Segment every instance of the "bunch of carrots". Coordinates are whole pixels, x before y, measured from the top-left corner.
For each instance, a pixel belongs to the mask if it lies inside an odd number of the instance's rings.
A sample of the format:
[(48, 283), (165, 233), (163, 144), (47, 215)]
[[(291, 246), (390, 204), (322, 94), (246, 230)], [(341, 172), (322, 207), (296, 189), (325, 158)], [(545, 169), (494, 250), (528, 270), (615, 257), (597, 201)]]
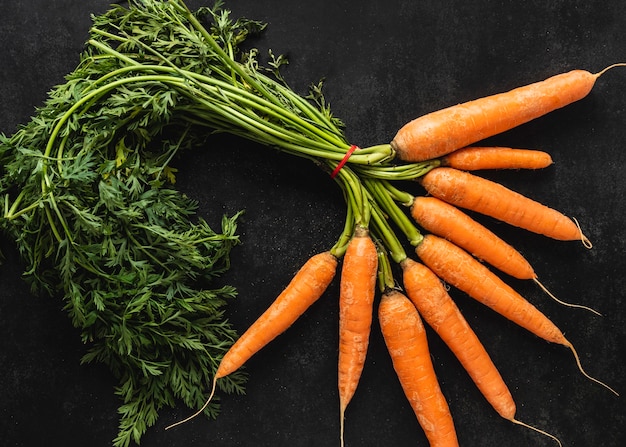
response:
[[(216, 372), (208, 403), (214, 395), (216, 382), (241, 367), (253, 355), (288, 328), (327, 290), (340, 264), (338, 381), (341, 446), (343, 441), (345, 411), (356, 390), (365, 363), (378, 288), (380, 294), (377, 317), (399, 381), (431, 446), (458, 446), (453, 419), (433, 368), (423, 321), (427, 323), (450, 348), (489, 403), (501, 417), (548, 436), (561, 446), (560, 440), (548, 432), (517, 420), (515, 400), (490, 356), (450, 296), (444, 283), (448, 283), (539, 337), (570, 349), (582, 374), (618, 395), (614, 389), (586, 373), (572, 344), (548, 317), (526, 300), (485, 264), (517, 279), (530, 279), (561, 304), (595, 310), (558, 300), (540, 282), (530, 263), (512, 246), (461, 210), (470, 210), (556, 240), (581, 241), (586, 248), (592, 247), (576, 221), (560, 212), (469, 171), (492, 169), (542, 169), (553, 163), (549, 154), (538, 150), (474, 146), (476, 142), (505, 131), (581, 99), (589, 93), (598, 77), (615, 64), (596, 74), (578, 69), (509, 91), (446, 108), (415, 119), (401, 128), (390, 144), (396, 163), (351, 164), (350, 156), (360, 148), (352, 145), (341, 161), (325, 161), (326, 167), (343, 189), (348, 207), (345, 230), (334, 247), (310, 258), (270, 306), (229, 349)], [(392, 180), (416, 181), (426, 190), (427, 196), (415, 196), (392, 185)], [(408, 255), (390, 225), (398, 226), (414, 250), (417, 260)], [(392, 261), (400, 268), (402, 281), (395, 281)], [(179, 425), (200, 414), (202, 410), (168, 427)]]
[[(543, 430), (517, 420), (514, 398), (487, 352), (447, 292), (444, 283), (453, 286), (537, 336), (570, 349), (582, 374), (618, 394), (585, 372), (573, 345), (553, 322), (505, 282), (492, 268), (515, 278), (531, 280), (548, 293), (531, 266), (517, 250), (463, 211), (469, 210), (556, 240), (577, 241), (592, 247), (576, 221), (547, 206), (473, 173), (485, 169), (541, 169), (553, 163), (549, 154), (536, 150), (474, 146), (482, 141), (586, 97), (600, 76), (617, 63), (597, 73), (575, 70), (506, 92), (449, 107), (420, 117), (404, 125), (389, 143), (363, 148), (347, 142), (339, 121), (333, 118), (318, 88), (307, 99), (294, 93), (275, 70), (261, 70), (254, 50), (246, 52), (238, 47), (248, 34), (263, 27), (254, 21), (231, 22), (226, 11), (203, 9), (213, 24), (206, 28), (181, 0), (133, 0), (127, 10), (120, 6), (95, 20), (85, 54), (71, 79), (78, 86), (67, 110), (61, 111), (43, 148), (38, 148), (36, 187), (41, 187), (41, 202), (25, 203), (23, 197), (5, 197), (5, 206), (15, 217), (44, 211), (52, 227), (66, 228), (60, 202), (54, 200), (54, 182), (71, 182), (65, 164), (91, 150), (111, 151), (116, 162), (115, 148), (129, 138), (140, 148), (155, 142), (160, 131), (181, 129), (181, 141), (193, 131), (227, 132), (313, 161), (334, 179), (344, 194), (346, 205), (345, 227), (333, 246), (309, 259), (265, 312), (239, 338), (220, 361), (205, 406), (176, 426), (203, 412), (215, 394), (217, 382), (238, 370), (256, 353), (291, 326), (326, 291), (340, 267), (338, 373), (340, 438), (343, 446), (344, 414), (357, 388), (366, 358), (377, 296), (377, 315), (397, 376), (431, 446), (458, 446), (453, 419), (432, 365), (423, 320), (438, 334), (460, 361), (487, 400), (501, 417), (561, 441)], [(99, 122), (81, 122), (85, 113), (101, 107), (122, 124), (100, 131)], [(419, 197), (397, 186), (399, 182), (421, 185), (427, 194)], [(84, 145), (80, 135), (90, 131), (103, 138)], [(66, 243), (69, 236), (58, 232), (55, 240)], [(273, 58), (276, 70), (282, 60)], [(174, 157), (168, 151), (166, 164)], [(139, 101), (129, 105), (128, 98)]]

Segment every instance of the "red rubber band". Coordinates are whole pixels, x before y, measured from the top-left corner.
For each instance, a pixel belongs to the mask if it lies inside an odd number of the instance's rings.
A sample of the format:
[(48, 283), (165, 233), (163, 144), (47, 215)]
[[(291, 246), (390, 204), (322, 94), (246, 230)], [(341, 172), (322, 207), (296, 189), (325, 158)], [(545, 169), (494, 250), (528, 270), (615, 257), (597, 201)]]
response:
[(358, 149), (358, 146), (354, 145), (352, 145), (346, 153), (342, 160), (341, 160), (337, 166), (333, 171), (330, 176), (331, 178), (335, 178), (341, 169), (347, 162), (350, 157), (354, 151)]

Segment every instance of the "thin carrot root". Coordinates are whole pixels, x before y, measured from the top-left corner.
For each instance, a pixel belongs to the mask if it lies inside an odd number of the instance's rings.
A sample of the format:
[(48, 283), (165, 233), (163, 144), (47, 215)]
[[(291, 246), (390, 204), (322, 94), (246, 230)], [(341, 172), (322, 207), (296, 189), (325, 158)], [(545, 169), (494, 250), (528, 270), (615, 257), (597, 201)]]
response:
[(340, 446), (343, 447), (345, 446), (344, 437), (345, 415), (345, 408), (341, 408), (340, 411)]
[(583, 368), (578, 354), (576, 350), (572, 344), (568, 341), (565, 345), (571, 350), (575, 358), (578, 367), (581, 373), (586, 377), (592, 381), (597, 383), (602, 386), (606, 388), (618, 397), (619, 393), (612, 388), (610, 386), (588, 374)]
[(554, 295), (539, 281), (537, 277), (534, 277), (533, 280), (549, 297), (560, 304), (570, 307), (584, 309), (589, 311), (597, 315), (602, 316), (602, 314), (596, 310), (590, 307), (582, 305), (570, 303), (561, 300)]
[(559, 447), (562, 447), (562, 444), (560, 440), (555, 436), (545, 431), (525, 423), (520, 421), (513, 418), (509, 420), (514, 423), (530, 429), (535, 431), (548, 437), (552, 439), (558, 443)]
[(213, 380), (212, 389), (210, 394), (203, 406), (196, 412), (190, 416), (182, 420), (165, 427), (165, 430), (168, 430), (177, 426), (185, 423), (191, 420), (199, 415), (204, 411), (211, 401), (215, 393), (218, 376), (216, 375)]
[(601, 76), (607, 71), (613, 68), (626, 66), (626, 63), (624, 62), (620, 62), (622, 63), (616, 63), (608, 66), (599, 72), (594, 74), (594, 75), (596, 78)]
[(589, 249), (593, 248), (593, 245), (589, 239), (583, 233), (579, 223), (576, 218), (572, 218), (579, 230), (581, 238), (582, 243), (585, 248)]

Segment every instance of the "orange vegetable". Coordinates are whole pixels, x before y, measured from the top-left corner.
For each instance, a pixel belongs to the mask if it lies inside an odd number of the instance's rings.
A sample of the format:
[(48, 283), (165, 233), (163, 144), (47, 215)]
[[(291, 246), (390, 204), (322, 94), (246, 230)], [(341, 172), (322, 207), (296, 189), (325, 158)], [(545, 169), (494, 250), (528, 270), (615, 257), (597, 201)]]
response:
[(397, 133), (391, 143), (399, 159), (406, 161), (417, 162), (437, 158), (486, 138), (509, 130), (583, 98), (590, 92), (599, 76), (612, 67), (625, 64), (615, 64), (595, 74), (582, 70), (575, 70), (505, 92), (485, 97), (439, 110), (420, 117), (405, 124)]
[(344, 421), (345, 410), (353, 396), (359, 382), (366, 358), (373, 315), (373, 305), (376, 288), (378, 261), (377, 249), (366, 228), (357, 226), (346, 250), (343, 261), (340, 284), (338, 384), (340, 404), (341, 445), (343, 445)]
[(403, 275), (403, 282), (407, 295), (411, 299), (420, 314), (448, 346), (461, 363), (487, 400), (502, 417), (509, 420), (514, 418), (516, 410), (516, 405), (508, 388), (482, 344), (446, 291), (441, 281), (428, 267), (407, 257), (402, 263)]
[(617, 394), (612, 388), (587, 374), (583, 369), (578, 355), (573, 345), (550, 319), (482, 264), (465, 251), (448, 241), (435, 235), (426, 235), (416, 249), (416, 254), (437, 276), (503, 316), (541, 338), (547, 341), (563, 345), (572, 351), (580, 371), (588, 378), (606, 387), (615, 394)]
[(221, 361), (214, 377), (212, 391), (203, 408), (189, 417), (166, 428), (170, 428), (188, 421), (202, 412), (213, 396), (217, 380), (230, 374), (239, 368), (256, 353), (293, 324), (325, 291), (334, 277), (337, 265), (337, 259), (329, 252), (322, 252), (311, 257), (301, 268), (282, 292), (262, 315), (252, 324), (230, 348)]
[(539, 280), (534, 270), (528, 261), (514, 248), (488, 229), (457, 208), (435, 197), (415, 197), (411, 206), (411, 215), (418, 224), (431, 233), (444, 238), (498, 269), (518, 279), (531, 279), (551, 298), (563, 305), (585, 309), (599, 315), (599, 312), (589, 307), (565, 302), (553, 295)]
[(395, 370), (403, 389), (420, 425), (424, 431), (431, 447), (450, 447), (459, 446), (451, 412), (439, 385), (430, 355), (425, 329), (416, 308), (406, 296), (394, 289), (383, 294), (378, 311), (378, 315), (382, 333)]
[(560, 444), (559, 440), (552, 435), (515, 419), (516, 405), (510, 391), (486, 350), (463, 316), (461, 312), (449, 295), (438, 277), (427, 267), (407, 257), (401, 264), (403, 271), (403, 282), (408, 296), (414, 304), (420, 314), (442, 339), (461, 363), (485, 398), (502, 417), (512, 422), (532, 429), (556, 440)]
[(447, 167), (440, 167), (432, 170), (420, 179), (422, 186), (432, 195), (450, 204), (484, 214), (518, 227), (559, 240), (572, 240), (581, 239), (585, 245), (590, 246), (590, 242), (582, 233), (578, 225), (571, 219), (557, 211), (507, 188), (500, 184), (483, 178), (470, 173)]
[(447, 239), (471, 253), (478, 258), (488, 263), (502, 271), (518, 279), (535, 279), (536, 275), (532, 267), (524, 257), (514, 248), (488, 229), (457, 208), (435, 197), (425, 197), (415, 197), (411, 206), (411, 214), (414, 220), (423, 228), (429, 232)]
[(466, 147), (455, 151), (441, 158), (441, 165), (467, 171), (480, 170), (505, 169), (539, 169), (547, 167), (553, 163), (551, 156), (547, 152), (536, 150), (511, 148), (507, 147)]

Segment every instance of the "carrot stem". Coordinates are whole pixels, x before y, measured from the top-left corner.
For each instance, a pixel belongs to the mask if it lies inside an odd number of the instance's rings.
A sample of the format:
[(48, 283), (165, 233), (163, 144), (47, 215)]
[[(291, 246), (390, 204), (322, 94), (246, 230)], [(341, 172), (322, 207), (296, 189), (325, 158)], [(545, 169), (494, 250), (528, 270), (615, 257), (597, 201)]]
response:
[(387, 221), (380, 208), (374, 207), (372, 210), (372, 214), (373, 230), (377, 236), (381, 239), (388, 250), (389, 254), (394, 261), (395, 262), (399, 263), (407, 257), (405, 250)]
[(422, 241), (423, 237), (419, 231), (412, 223), (407, 215), (403, 211), (394, 201), (387, 188), (388, 182), (381, 180), (364, 179), (363, 181), (376, 201), (389, 216), (394, 223), (398, 226), (408, 239), (411, 245), (416, 246)]

